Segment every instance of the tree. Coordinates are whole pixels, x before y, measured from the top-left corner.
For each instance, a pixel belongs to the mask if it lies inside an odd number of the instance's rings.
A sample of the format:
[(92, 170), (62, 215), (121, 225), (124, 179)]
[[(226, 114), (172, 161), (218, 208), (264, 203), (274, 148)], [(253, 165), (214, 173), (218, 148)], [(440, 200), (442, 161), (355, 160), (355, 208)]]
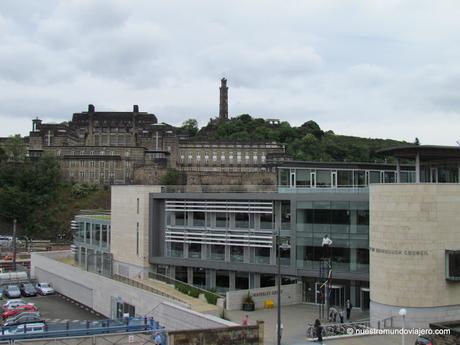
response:
[(0, 162), (6, 161), (7, 159), (7, 155), (5, 151), (1, 146), (0, 149)]
[(181, 128), (188, 132), (188, 133), (190, 136), (194, 136), (197, 134), (198, 130), (198, 123), (196, 119), (191, 118), (183, 122), (182, 126)]
[(26, 156), (26, 147), (23, 139), (19, 134), (15, 134), (17, 135), (11, 136), (5, 141), (4, 146), (4, 151), (9, 161), (18, 162), (23, 162)]
[(182, 176), (181, 172), (176, 169), (172, 168), (168, 168), (166, 172), (160, 179), (160, 184), (165, 185), (178, 185), (182, 184)]

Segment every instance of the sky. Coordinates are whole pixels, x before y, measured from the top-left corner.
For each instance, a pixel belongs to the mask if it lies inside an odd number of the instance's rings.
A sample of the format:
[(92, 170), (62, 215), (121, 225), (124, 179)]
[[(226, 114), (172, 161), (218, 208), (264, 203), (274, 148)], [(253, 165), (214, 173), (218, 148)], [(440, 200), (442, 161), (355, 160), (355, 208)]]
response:
[(361, 0), (278, 0), (185, 0), (181, 1), (135, 0), (0, 0), (0, 137), (15, 134), (29, 135), (32, 119), (38, 116), (46, 122), (69, 121), (73, 113), (84, 111), (91, 102), (100, 111), (130, 111), (133, 104), (139, 104), (140, 110), (154, 113), (161, 122), (179, 125), (188, 118), (196, 118), (201, 126), (218, 114), (220, 78), (228, 78), (230, 117), (245, 113), (256, 117), (277, 118), (297, 126), (312, 119), (324, 129), (340, 134), (368, 137), (389, 138), (411, 141), (418, 137), (422, 144), (456, 145), (460, 134), (460, 2), (456, 0), (431, 1)]

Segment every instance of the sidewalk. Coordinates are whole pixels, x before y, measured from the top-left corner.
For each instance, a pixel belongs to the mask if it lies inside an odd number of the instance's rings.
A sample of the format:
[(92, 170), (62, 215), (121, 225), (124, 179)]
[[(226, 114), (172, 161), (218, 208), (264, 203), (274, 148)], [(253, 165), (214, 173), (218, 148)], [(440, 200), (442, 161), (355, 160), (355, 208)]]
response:
[[(281, 308), (281, 318), (283, 326), (283, 335), (282, 344), (288, 345), (301, 344), (307, 344), (306, 329), (308, 322), (313, 324), (318, 315), (318, 306), (307, 304), (301, 304), (297, 305), (287, 306)], [(250, 324), (254, 324), (258, 320), (264, 321), (264, 334), (265, 344), (270, 345), (276, 344), (277, 314), (277, 309), (259, 309), (253, 312), (235, 311), (226, 311), (225, 316), (232, 321), (240, 324), (243, 316), (247, 314), (249, 316)], [(369, 317), (368, 312), (363, 312), (358, 309), (354, 309), (351, 314), (351, 321), (366, 319)], [(354, 344), (352, 341), (345, 344)], [(342, 344), (337, 342), (334, 344)]]

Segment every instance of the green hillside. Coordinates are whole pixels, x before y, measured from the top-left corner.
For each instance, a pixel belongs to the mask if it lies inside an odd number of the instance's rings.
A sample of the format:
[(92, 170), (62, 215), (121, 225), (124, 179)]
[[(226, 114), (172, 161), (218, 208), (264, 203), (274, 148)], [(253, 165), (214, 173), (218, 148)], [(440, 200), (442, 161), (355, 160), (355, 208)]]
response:
[(253, 118), (247, 114), (232, 118), (225, 122), (211, 122), (206, 126), (200, 129), (194, 138), (198, 139), (243, 140), (255, 140), (274, 141), (286, 144), (287, 153), (291, 154), (296, 160), (374, 162), (382, 161), (382, 157), (375, 154), (376, 150), (394, 146), (409, 145), (407, 142), (388, 139), (377, 139), (338, 135), (331, 131), (323, 131), (315, 121), (309, 121), (298, 127), (293, 127), (287, 122), (282, 122), (277, 125), (271, 124), (261, 118)]

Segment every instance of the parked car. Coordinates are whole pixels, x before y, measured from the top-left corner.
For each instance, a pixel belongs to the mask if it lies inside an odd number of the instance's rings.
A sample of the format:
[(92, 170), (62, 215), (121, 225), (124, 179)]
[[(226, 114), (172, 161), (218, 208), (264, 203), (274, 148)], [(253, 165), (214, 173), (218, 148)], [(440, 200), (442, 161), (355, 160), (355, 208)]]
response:
[(21, 293), (24, 297), (31, 296), (35, 296), (37, 295), (37, 291), (33, 285), (34, 284), (28, 283), (21, 283), (20, 285), (20, 289)]
[(418, 336), (415, 342), (415, 345), (433, 345), (431, 337), (428, 335), (421, 335), (423, 336)]
[(37, 283), (36, 286), (37, 292), (41, 295), (47, 295), (54, 294), (55, 292), (54, 288), (51, 287), (50, 283), (43, 282), (41, 283)]
[(17, 306), (26, 304), (26, 302), (24, 300), (20, 299), (12, 299), (10, 300), (9, 300), (2, 306), (3, 310), (8, 310), (16, 308)]
[(5, 293), (4, 288), (0, 287), (0, 299), (3, 299)]
[(19, 287), (16, 285), (8, 285), (6, 289), (6, 294), (8, 297), (9, 298), (17, 298), (21, 296), (21, 293)]
[(37, 312), (38, 310), (35, 305), (31, 304), (27, 304), (23, 305), (20, 305), (18, 306), (14, 309), (4, 311), (1, 315), (3, 319), (6, 319), (10, 317), (18, 315), (25, 311), (30, 311)]
[(35, 334), (44, 333), (45, 331), (45, 327), (46, 327), (44, 322), (38, 322), (34, 323), (30, 323), (15, 325), (5, 329), (4, 334), (5, 335), (14, 335), (19, 334), (23, 335), (30, 334)]
[(39, 312), (27, 311), (25, 311), (15, 316), (10, 317), (4, 320), (3, 326), (9, 326), (22, 323), (29, 323), (39, 321), (43, 321)]

